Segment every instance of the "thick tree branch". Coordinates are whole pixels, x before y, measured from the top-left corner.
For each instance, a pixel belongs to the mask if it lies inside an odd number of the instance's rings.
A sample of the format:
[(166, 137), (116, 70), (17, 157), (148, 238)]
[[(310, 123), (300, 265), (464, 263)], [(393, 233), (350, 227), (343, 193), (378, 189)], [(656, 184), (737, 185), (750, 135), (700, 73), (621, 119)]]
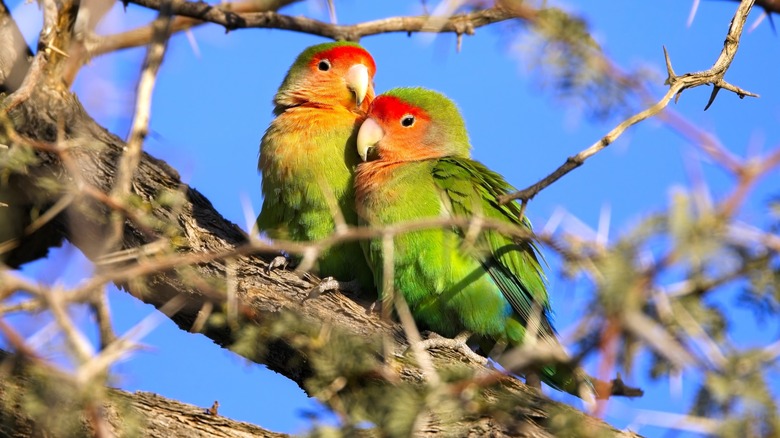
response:
[(4, 3), (0, 0), (0, 40), (8, 47), (0, 52), (0, 92), (5, 92), (15, 90), (20, 86), (24, 78), (29, 67), (29, 62), (28, 58), (32, 58), (33, 54), (29, 49), (20, 31), (11, 16), (9, 11)]
[[(194, 327), (217, 343), (237, 350), (250, 359), (267, 365), (320, 397), (330, 399), (361, 390), (362, 385), (382, 386), (397, 378), (407, 382), (423, 382), (421, 369), (404, 359), (407, 344), (400, 326), (387, 323), (366, 311), (370, 303), (357, 303), (336, 292), (305, 300), (313, 284), (285, 271), (266, 273), (264, 259), (236, 254), (229, 262), (235, 275), (237, 311), (231, 315), (223, 310), (228, 273), (225, 261), (205, 260), (186, 269), (180, 268), (132, 278), (119, 285), (144, 301), (162, 308), (175, 297), (183, 299), (181, 309), (171, 317), (183, 329), (192, 331)], [(62, 88), (43, 84), (11, 112), (18, 135), (15, 141), (0, 137), (12, 147), (25, 147), (19, 139), (28, 138), (38, 142), (64, 142), (76, 171), (66, 168), (55, 153), (39, 151), (39, 162), (34, 173), (19, 177), (19, 189), (31, 192), (44, 190), (35, 183), (39, 177), (57, 178), (64, 193), (77, 193), (77, 198), (55, 222), (60, 232), (65, 235), (89, 257), (96, 259), (102, 255), (100, 243), (107, 232), (110, 207), (73, 189), (78, 186), (92, 186), (105, 193), (111, 190), (125, 145), (119, 138), (107, 132), (86, 115), (74, 96)], [(202, 195), (182, 183), (175, 171), (159, 160), (142, 153), (131, 187), (138, 204), (149, 210), (145, 226), (130, 220), (124, 230), (123, 241), (125, 250), (144, 249), (135, 252), (138, 260), (151, 262), (162, 256), (230, 252), (248, 242), (244, 232), (221, 216)], [(452, 424), (442, 424), (435, 416), (424, 419), (423, 428), (428, 435), (445, 434), (492, 433), (496, 436), (522, 435), (529, 436), (548, 436), (551, 432), (545, 418), (562, 412), (577, 418), (589, 427), (613, 435), (618, 432), (570, 408), (547, 401), (512, 377), (505, 377), (487, 392), (511, 395), (513, 407), (495, 419), (491, 410), (466, 416)], [(311, 384), (318, 358), (325, 348), (340, 339), (353, 339), (360, 348), (383, 339), (389, 340), (388, 351), (395, 368), (389, 373), (379, 368), (364, 377), (326, 391)], [(475, 372), (488, 372), (458, 351), (434, 350), (430, 354), (436, 367), (466, 366)], [(174, 224), (175, 230), (156, 229), (159, 239), (141, 230), (150, 224)], [(102, 268), (105, 274), (135, 266), (135, 258), (124, 265), (113, 263)], [(285, 330), (280, 336), (272, 327), (286, 320)], [(176, 203), (162, 203), (161, 199), (180, 194)], [(328, 333), (328, 342), (317, 341), (322, 333)], [(204, 314), (219, 314), (221, 318), (202, 318)], [(58, 140), (59, 125), (65, 127)]]
[[(95, 417), (84, 415), (81, 396), (77, 387), (69, 380), (69, 376), (52, 369), (46, 369), (44, 365), (31, 358), (24, 358), (0, 351), (0, 428), (0, 436), (45, 436), (53, 430), (61, 433), (57, 436), (141, 436), (155, 438), (167, 438), (172, 436), (205, 438), (218, 437), (254, 437), (283, 438), (289, 435), (271, 432), (250, 424), (207, 413), (206, 407), (193, 406), (146, 392), (131, 393), (109, 388), (100, 388), (107, 402), (101, 404), (98, 416), (105, 429), (103, 434), (97, 433)], [(28, 415), (23, 403), (28, 405), (32, 403), (49, 404), (44, 415)], [(68, 422), (54, 423), (66, 416), (71, 418)], [(64, 430), (63, 424), (72, 424), (73, 429)]]
[[(289, 272), (265, 273), (265, 262), (255, 257), (235, 256), (235, 267), (239, 305), (239, 320), (227, 325), (205, 323), (201, 332), (222, 346), (231, 346), (246, 335), (246, 331), (295, 314), (300, 320), (299, 330), (319, 332), (324, 325), (339, 333), (365, 340), (386, 338), (394, 340), (391, 349), (395, 357), (402, 357), (407, 347), (401, 327), (380, 321), (377, 315), (367, 314), (368, 303), (359, 304), (338, 293), (326, 294), (314, 299), (304, 300), (313, 284)], [(195, 254), (228, 251), (247, 242), (244, 233), (236, 226), (222, 218), (198, 192), (183, 185), (174, 170), (143, 153), (133, 184), (134, 194), (153, 207), (152, 214), (181, 225), (179, 240), (187, 242), (178, 252)], [(148, 276), (146, 281), (137, 278), (121, 285), (146, 302), (162, 308), (174, 296), (184, 296), (184, 306), (171, 318), (185, 330), (191, 330), (201, 311), (211, 302), (217, 310), (222, 307), (221, 291), (227, 275), (223, 261), (210, 261), (195, 265), (189, 276), (170, 272)], [(64, 114), (71, 129), (70, 144), (89, 144), (88, 148), (71, 147), (71, 153), (76, 157), (85, 181), (103, 190), (109, 190), (124, 144), (94, 124), (71, 97), (63, 95), (72, 104), (64, 106), (72, 112)], [(438, 425), (443, 431), (465, 433), (487, 427), (499, 436), (510, 435), (512, 428), (522, 424), (528, 436), (545, 436), (544, 427), (539, 424), (555, 404), (540, 398), (514, 378), (503, 378), (499, 386), (514, 395), (519, 411), (515, 412), (509, 430), (505, 423), (476, 418), (450, 426)], [(251, 351), (242, 353), (250, 359), (264, 363), (308, 389), (307, 380), (311, 375), (311, 355), (317, 353), (309, 346), (297, 347), (291, 342), (294, 337), (268, 341), (268, 349), (262, 352)], [(63, 232), (91, 258), (100, 253), (94, 244), (105, 227), (106, 207), (96, 203), (83, 203), (80, 207), (69, 210)], [(46, 121), (36, 119), (56, 95), (49, 94), (52, 90), (42, 90), (20, 106), (16, 115), (22, 122), (19, 126), (22, 135), (46, 137)], [(458, 363), (470, 363), (470, 367), (480, 368), (458, 351), (432, 350), (432, 356), (437, 366)], [(155, 243), (130, 223), (125, 230), (124, 245), (128, 249)], [(177, 192), (183, 186), (186, 199), (177, 212), (156, 202), (162, 192)], [(410, 381), (422, 381), (422, 371), (413, 365), (404, 365), (399, 374)], [(51, 173), (62, 173), (57, 159), (47, 159), (45, 164)], [(596, 428), (599, 423), (579, 413), (581, 419)], [(192, 277), (204, 279), (214, 290), (192, 281)], [(571, 414), (571, 408), (558, 406), (554, 409), (564, 409)], [(530, 414), (527, 410), (529, 406), (535, 406)]]

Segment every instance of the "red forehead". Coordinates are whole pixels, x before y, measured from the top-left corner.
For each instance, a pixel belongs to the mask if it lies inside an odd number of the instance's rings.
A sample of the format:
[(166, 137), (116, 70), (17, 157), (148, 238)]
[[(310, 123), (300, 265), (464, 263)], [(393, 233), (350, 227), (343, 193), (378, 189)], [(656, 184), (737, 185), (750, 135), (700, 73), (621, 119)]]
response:
[(317, 53), (312, 59), (310, 65), (316, 65), (321, 59), (327, 59), (333, 62), (337, 60), (339, 63), (344, 62), (345, 65), (353, 65), (359, 63), (363, 64), (368, 68), (370, 76), (373, 77), (376, 69), (375, 63), (371, 55), (363, 48), (355, 46), (339, 46)]
[(395, 120), (399, 120), (405, 115), (410, 114), (419, 119), (429, 119), (428, 114), (422, 109), (402, 100), (398, 97), (385, 95), (379, 95), (372, 103), (368, 113), (369, 117), (388, 122)]

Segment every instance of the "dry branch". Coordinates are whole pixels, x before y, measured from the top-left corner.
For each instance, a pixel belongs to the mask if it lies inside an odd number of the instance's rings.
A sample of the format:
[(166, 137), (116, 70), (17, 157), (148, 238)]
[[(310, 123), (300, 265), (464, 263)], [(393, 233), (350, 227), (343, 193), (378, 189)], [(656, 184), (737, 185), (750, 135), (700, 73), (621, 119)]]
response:
[[(331, 293), (303, 302), (313, 284), (285, 271), (265, 273), (266, 261), (255, 257), (235, 257), (240, 320), (234, 325), (205, 324), (201, 332), (222, 346), (231, 346), (242, 334), (242, 330), (283, 318), (288, 312), (299, 316), (304, 333), (324, 325), (362, 339), (393, 338), (392, 352), (400, 358), (407, 347), (399, 326), (382, 322), (377, 315), (366, 313), (370, 303), (357, 303), (338, 293)], [(201, 194), (181, 183), (175, 171), (160, 161), (143, 154), (133, 182), (134, 194), (152, 208), (151, 215), (181, 225), (179, 239), (185, 239), (179, 254), (204, 254), (230, 250), (245, 243), (247, 238), (238, 227), (221, 217)], [(14, 111), (22, 135), (50, 142), (51, 117), (49, 105), (59, 108), (58, 115), (65, 117), (70, 128), (68, 141), (74, 145), (90, 145), (83, 148), (72, 146), (69, 150), (81, 169), (86, 182), (105, 191), (109, 191), (125, 143), (95, 124), (83, 111), (73, 96), (42, 87)], [(193, 265), (193, 276), (207, 280), (216, 290), (196, 285), (172, 271), (149, 276), (146, 282), (131, 281), (120, 285), (147, 303), (162, 307), (174, 296), (183, 296), (186, 304), (172, 318), (183, 330), (191, 330), (202, 309), (211, 304), (220, 309), (219, 289), (226, 280), (226, 265), (218, 260)], [(60, 222), (61, 231), (89, 257), (95, 257), (101, 253), (94, 245), (106, 225), (97, 219), (106, 217), (107, 207), (97, 203), (84, 203), (78, 208), (70, 208)], [(270, 343), (264, 354), (249, 355), (250, 359), (263, 363), (306, 388), (306, 381), (312, 372), (306, 350), (297, 350), (287, 339)], [(500, 384), (517, 397), (517, 405), (523, 408), (510, 423), (524, 425), (530, 436), (545, 436), (544, 427), (537, 424), (550, 408), (573, 410), (542, 399), (515, 379), (506, 377)], [(124, 248), (129, 249), (155, 243), (131, 223), (127, 223), (124, 236)], [(177, 213), (156, 203), (161, 193), (178, 191), (184, 186), (186, 201)], [(460, 351), (432, 350), (435, 364), (471, 363)], [(451, 426), (462, 432), (481, 430), (486, 426), (485, 419), (475, 419)], [(420, 368), (406, 364), (399, 374), (410, 381), (423, 381)], [(47, 173), (60, 175), (64, 172), (56, 157), (47, 157), (42, 165)], [(488, 421), (489, 429), (500, 436), (511, 433), (500, 422)], [(584, 421), (596, 425), (601, 423), (580, 414)], [(26, 190), (36, 190), (32, 181), (27, 181)], [(532, 415), (526, 410), (533, 405)]]
[[(50, 56), (58, 58), (57, 44), (44, 44), (21, 91), (9, 99), (14, 132), (0, 130), (0, 140), (18, 148), (36, 145), (39, 162), (31, 174), (14, 176), (14, 187), (29, 193), (42, 192), (35, 179), (45, 177), (59, 181), (64, 193), (41, 193), (38, 199), (74, 197), (51, 214), (57, 235), (68, 238), (103, 269), (88, 289), (98, 288), (111, 279), (142, 300), (163, 309), (175, 296), (184, 305), (170, 317), (184, 330), (199, 331), (224, 347), (233, 348), (253, 330), (265, 330), (277, 320), (294, 317), (299, 331), (285, 336), (256, 338), (267, 344), (263, 350), (241, 350), (249, 359), (266, 364), (313, 393), (307, 379), (314, 374), (313, 359), (318, 347), (311, 346), (344, 334), (354, 339), (390, 339), (386, 355), (400, 364), (394, 372), (378, 369), (371, 380), (392, 382), (393, 378), (416, 383), (425, 381), (423, 370), (403, 360), (408, 344), (401, 326), (388, 323), (367, 311), (370, 303), (352, 301), (337, 292), (306, 300), (312, 283), (286, 271), (267, 273), (267, 259), (246, 254), (247, 236), (237, 226), (224, 219), (200, 193), (182, 183), (174, 169), (140, 151), (141, 134), (131, 149), (135, 155), (130, 170), (119, 171), (128, 146), (99, 126), (83, 111), (77, 99), (55, 81), (41, 78)], [(398, 17), (346, 26), (278, 14), (274, 12), (240, 14), (202, 3), (172, 2), (173, 13), (235, 29), (242, 27), (270, 27), (305, 32), (337, 39), (357, 40), (376, 33), (430, 31), (470, 34), (476, 27), (523, 16), (522, 12), (497, 7), (449, 17), (431, 28), (430, 17)], [(474, 434), (545, 436), (552, 434), (547, 421), (553, 410), (566, 410), (599, 433), (621, 434), (594, 419), (544, 399), (512, 378), (495, 379), (501, 390), (511, 394), (515, 407), (500, 418), (484, 413), (465, 418), (453, 424), (439, 424), (436, 418), (420, 417), (418, 427), (429, 435), (443, 433), (451, 435)], [(722, 80), (735, 53), (744, 21), (752, 2), (742, 2), (718, 62), (706, 72), (676, 76), (669, 65), (669, 91), (659, 103), (623, 123), (560, 172), (533, 193), (514, 195), (525, 201), (611, 143), (624, 129), (661, 111), (673, 97), (685, 89), (709, 83), (743, 95), (752, 95)], [(122, 260), (107, 262), (100, 242), (110, 226), (103, 219), (118, 208), (127, 219), (121, 230)], [(153, 229), (133, 212), (132, 208), (109, 194), (118, 182), (123, 196), (129, 192), (157, 223), (172, 224), (176, 230)], [(459, 351), (434, 349), (430, 355), (435, 366), (457, 363), (481, 373), (488, 372)], [(0, 46), (1, 86), (14, 90), (8, 66), (18, 64), (18, 53)], [(344, 390), (360, 390), (360, 385), (336, 380), (326, 389), (315, 394), (329, 400)], [(159, 200), (169, 194), (181, 194), (181, 202), (173, 208)], [(318, 332), (325, 339), (302, 343), (294, 337)], [(225, 312), (226, 289), (235, 293), (236, 305)], [(163, 2), (140, 0), (134, 3), (158, 10)], [(189, 271), (180, 270), (182, 261), (192, 261)], [(224, 323), (214, 323), (208, 316), (224, 316)], [(4, 62), (10, 54), (17, 57), (13, 64)], [(44, 246), (58, 243), (59, 239), (44, 241)], [(67, 154), (62, 154), (61, 144), (68, 144)]]
[[(398, 377), (409, 382), (423, 382), (421, 369), (403, 359), (407, 346), (401, 327), (380, 321), (379, 317), (366, 311), (370, 303), (357, 303), (336, 292), (303, 302), (313, 284), (285, 271), (266, 273), (264, 260), (255, 257), (236, 255), (232, 262), (239, 311), (231, 317), (222, 311), (228, 272), (224, 261), (208, 259), (192, 266), (188, 275), (174, 269), (129, 279), (119, 285), (146, 302), (163, 309), (175, 296), (184, 301), (181, 309), (171, 317), (183, 330), (191, 330), (197, 321), (201, 332), (222, 346), (232, 347), (254, 330), (263, 330), (281, 319), (293, 319), (299, 331), (291, 330), (287, 336), (250, 338), (263, 348), (243, 351), (248, 358), (265, 364), (309, 390), (307, 379), (313, 375), (312, 357), (319, 352), (310, 344), (300, 345), (300, 333), (317, 333), (326, 328), (331, 337), (346, 336), (362, 343), (373, 338), (390, 340), (388, 353), (402, 364), (393, 376), (370, 378), (374, 383)], [(28, 175), (14, 175), (14, 184), (28, 192), (37, 191), (36, 181), (43, 177), (56, 178), (64, 190), (53, 198), (71, 193), (71, 187), (92, 187), (103, 193), (110, 192), (119, 173), (118, 168), (126, 146), (120, 139), (101, 128), (85, 113), (75, 97), (58, 84), (47, 81), (40, 84), (10, 112), (16, 132), (0, 135), (12, 148), (39, 144), (54, 145), (38, 149), (39, 164)], [(122, 268), (132, 268), (136, 262), (153, 262), (156, 257), (171, 255), (230, 253), (248, 242), (244, 232), (221, 216), (201, 194), (182, 183), (175, 171), (162, 162), (142, 153), (131, 184), (131, 192), (158, 222), (177, 225), (173, 237), (158, 230), (152, 235), (133, 221), (128, 221), (123, 231), (123, 249), (135, 252), (138, 258), (125, 261)], [(513, 395), (513, 409), (499, 422), (488, 413), (464, 418), (453, 424), (440, 424), (435, 417), (427, 418), (422, 426), (430, 435), (440, 430), (452, 434), (491, 432), (497, 436), (516, 435), (519, 427), (525, 436), (547, 436), (545, 418), (555, 412), (563, 412), (604, 433), (617, 434), (615, 430), (568, 407), (546, 400), (512, 377), (500, 379), (497, 390)], [(94, 261), (104, 255), (102, 241), (109, 231), (108, 214), (113, 208), (95, 198), (76, 191), (76, 199), (52, 221), (60, 235), (66, 237)], [(483, 374), (487, 370), (471, 362), (459, 351), (433, 350), (431, 355), (436, 366), (463, 365)], [(181, 203), (174, 207), (159, 203), (160, 196), (167, 194), (182, 193)], [(227, 325), (203, 321), (203, 311), (228, 316)], [(151, 252), (131, 250), (157, 247), (167, 236), (179, 243), (172, 248), (165, 245)], [(67, 144), (68, 166), (60, 158), (58, 144)], [(360, 390), (352, 384), (344, 387), (342, 392)]]
[(667, 82), (669, 89), (661, 99), (651, 106), (624, 120), (598, 141), (589, 147), (575, 155), (567, 158), (566, 162), (554, 171), (537, 182), (526, 188), (501, 198), (502, 203), (518, 200), (527, 203), (540, 192), (568, 173), (582, 165), (585, 161), (611, 144), (618, 138), (630, 127), (644, 120), (657, 115), (666, 108), (672, 98), (678, 99), (683, 91), (704, 85), (713, 85), (713, 91), (707, 104), (705, 110), (712, 104), (720, 89), (725, 89), (733, 92), (741, 98), (746, 96), (757, 97), (757, 95), (726, 82), (724, 76), (736, 54), (745, 23), (755, 0), (742, 0), (733, 18), (725, 39), (723, 48), (717, 59), (711, 68), (705, 71), (684, 74), (679, 76), (674, 73), (668, 54), (664, 47), (664, 52), (668, 74)]
[[(208, 259), (194, 265), (187, 273), (174, 269), (131, 279), (119, 285), (146, 302), (162, 308), (176, 296), (183, 300), (183, 306), (171, 317), (183, 330), (191, 330), (197, 321), (201, 332), (222, 346), (232, 346), (249, 332), (293, 315), (300, 329), (287, 337), (259, 338), (268, 342), (265, 349), (244, 351), (248, 358), (265, 364), (309, 390), (307, 379), (313, 375), (311, 356), (317, 353), (312, 346), (295, 344), (297, 333), (326, 332), (361, 340), (374, 339), (391, 339), (389, 353), (401, 363), (396, 375), (407, 382), (423, 382), (423, 374), (419, 368), (402, 359), (408, 346), (400, 326), (384, 322), (366, 311), (370, 303), (358, 303), (338, 293), (325, 294), (315, 299), (304, 300), (313, 284), (285, 271), (266, 273), (266, 261), (257, 257), (237, 255), (232, 261), (238, 305), (237, 319), (228, 319), (226, 324), (203, 322), (203, 312), (222, 314), (228, 271), (224, 261)], [(56, 145), (38, 149), (39, 162), (28, 175), (14, 175), (16, 188), (31, 193), (43, 190), (35, 181), (40, 178), (55, 178), (64, 193), (73, 193), (74, 187), (93, 187), (103, 193), (109, 193), (115, 182), (126, 144), (96, 124), (84, 111), (75, 97), (55, 81), (43, 81), (9, 113), (16, 132), (12, 135), (0, 133), (3, 142), (13, 147), (28, 147), (24, 143)], [(183, 184), (174, 169), (142, 152), (131, 186), (131, 193), (157, 222), (176, 225), (175, 231), (148, 233), (143, 228), (149, 226), (128, 220), (123, 231), (123, 249), (128, 250), (147, 248), (157, 250), (136, 252), (139, 261), (153, 262), (156, 257), (175, 254), (182, 256), (231, 252), (247, 243), (247, 237), (241, 229), (223, 218), (201, 194)], [(448, 434), (491, 433), (495, 436), (516, 435), (520, 429), (525, 436), (547, 436), (545, 418), (553, 412), (567, 412), (595, 430), (613, 435), (619, 432), (566, 406), (551, 402), (508, 376), (497, 383), (498, 390), (512, 394), (513, 408), (498, 421), (487, 413), (462, 419), (454, 424), (440, 424), (433, 418), (426, 418), (423, 428), (430, 435), (443, 432)], [(76, 199), (52, 222), (60, 235), (67, 238), (94, 260), (103, 255), (101, 241), (110, 227), (106, 220), (113, 207), (76, 191)], [(433, 350), (431, 356), (436, 366), (459, 364), (481, 372), (489, 372), (473, 363), (459, 351)], [(136, 260), (131, 258), (125, 265), (108, 264), (105, 278), (112, 278), (111, 273), (133, 267)], [(182, 194), (179, 205), (173, 206), (159, 202), (163, 194)], [(59, 157), (57, 144), (67, 144), (68, 167)], [(169, 234), (178, 244), (172, 248), (158, 243)], [(352, 384), (344, 390), (360, 390)]]
[[(318, 35), (336, 40), (358, 41), (365, 36), (387, 33), (400, 32), (408, 33), (417, 32), (429, 32), (465, 34), (471, 35), (476, 28), (518, 17), (518, 13), (499, 7), (489, 8), (452, 16), (435, 28), (426, 27), (430, 20), (429, 16), (409, 17), (394, 17), (365, 22), (353, 25), (338, 25), (304, 17), (283, 15), (272, 11), (257, 13), (237, 13), (219, 6), (212, 6), (201, 2), (197, 3), (184, 1), (171, 3), (173, 14), (222, 25), (227, 31), (243, 28), (269, 28), (287, 30)], [(131, 3), (159, 11), (164, 2), (159, 0), (130, 0)]]
[[(101, 406), (103, 424), (107, 427), (104, 436), (141, 436), (153, 438), (165, 438), (175, 436), (205, 438), (218, 437), (263, 438), (283, 438), (289, 435), (271, 432), (251, 424), (231, 420), (222, 416), (209, 414), (206, 407), (193, 406), (146, 392), (131, 393), (109, 388), (103, 388), (109, 401)], [(60, 431), (69, 432), (66, 436), (101, 436), (95, 432), (95, 422), (78, 411), (79, 400), (74, 388), (59, 390), (53, 389), (71, 385), (64, 374), (55, 384), (42, 380), (45, 375), (53, 376), (51, 369), (41, 374), (41, 365), (8, 353), (0, 352), (0, 405), (5, 407), (0, 414), (0, 436), (45, 436), (43, 425), (49, 419), (26, 415), (21, 403), (48, 403), (56, 408), (58, 415), (72, 415), (76, 419), (76, 430)]]

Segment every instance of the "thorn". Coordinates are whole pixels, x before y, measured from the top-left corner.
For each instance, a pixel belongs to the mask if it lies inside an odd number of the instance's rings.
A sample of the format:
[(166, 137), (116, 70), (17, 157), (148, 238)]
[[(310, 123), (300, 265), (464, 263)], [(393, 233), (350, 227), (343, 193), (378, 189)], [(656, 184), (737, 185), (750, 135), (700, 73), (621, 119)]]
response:
[(687, 27), (691, 27), (698, 9), (699, 3), (700, 5), (700, 0), (694, 0), (688, 19), (687, 23)]
[(329, 17), (331, 24), (337, 24), (337, 17), (336, 12), (335, 5), (333, 0), (327, 0), (327, 5), (328, 9)]
[(710, 106), (711, 106), (715, 99), (721, 88), (720, 86), (716, 85), (715, 85), (710, 96), (709, 100), (704, 109), (705, 112)]
[(186, 29), (185, 33), (187, 40), (196, 58), (201, 59), (201, 54), (198, 43), (194, 34), (191, 29)]
[(676, 93), (674, 100), (675, 104), (677, 104), (681, 95), (683, 90), (682, 89)]
[(677, 77), (674, 72), (670, 58), (667, 50), (665, 46), (662, 45), (663, 49), (668, 76), (664, 84), (671, 85), (675, 81)]
[(67, 53), (62, 50), (51, 44), (49, 44), (48, 43), (47, 48), (67, 58), (71, 57), (67, 54)]
[(748, 31), (749, 32), (753, 32), (763, 21), (765, 19), (769, 16), (771, 21), (771, 16), (767, 13), (766, 8), (763, 13), (757, 17), (753, 24), (749, 26)]
[(367, 310), (367, 314), (377, 313), (381, 313), (382, 305), (382, 301), (378, 299), (378, 300), (375, 301), (371, 303), (371, 304)]
[(526, 209), (528, 204), (528, 200), (524, 199), (521, 202), (519, 217), (522, 220), (525, 216)]

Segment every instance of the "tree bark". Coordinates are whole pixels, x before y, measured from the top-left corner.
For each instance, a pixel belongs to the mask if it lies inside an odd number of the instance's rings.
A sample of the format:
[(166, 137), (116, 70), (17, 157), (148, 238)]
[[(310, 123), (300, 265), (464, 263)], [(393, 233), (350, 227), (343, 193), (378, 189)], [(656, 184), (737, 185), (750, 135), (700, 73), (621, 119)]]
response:
[[(31, 95), (10, 111), (10, 119), (21, 141), (0, 126), (0, 142), (9, 146), (9, 151), (33, 146), (38, 161), (24, 172), (12, 175), (10, 188), (24, 195), (26, 204), (46, 209), (66, 194), (76, 194), (73, 202), (44, 229), (26, 238), (37, 243), (22, 243), (16, 264), (42, 257), (46, 249), (66, 238), (98, 265), (98, 273), (136, 297), (165, 311), (183, 330), (199, 332), (216, 342), (293, 380), (310, 395), (323, 397), (329, 385), (346, 374), (345, 384), (334, 392), (344, 403), (369, 403), (362, 393), (391, 391), (402, 384), (424, 387), (425, 378), (421, 369), (405, 356), (408, 345), (402, 328), (369, 311), (370, 301), (349, 298), (337, 292), (307, 299), (314, 282), (285, 270), (266, 272), (268, 257), (243, 253), (248, 240), (244, 231), (220, 215), (202, 194), (182, 182), (173, 167), (144, 153), (132, 181), (132, 206), (122, 234), (123, 261), (106, 260), (103, 243), (110, 234), (112, 201), (88, 192), (110, 193), (125, 143), (93, 121), (73, 94), (55, 78), (38, 82)], [(465, 412), (453, 421), (443, 422), (441, 412), (428, 416), (417, 430), (426, 436), (555, 436), (561, 421), (576, 421), (582, 436), (634, 436), (619, 431), (568, 406), (553, 402), (511, 377), (503, 377), (483, 388), (487, 406)], [(260, 429), (238, 429), (235, 423), (191, 411), (182, 404), (146, 394), (129, 395), (113, 391), (129, 399), (132, 406), (143, 412), (147, 402), (155, 411), (144, 417), (165, 436), (164, 418), (177, 417), (176, 412), (188, 412), (181, 420), (196, 429), (208, 426), (210, 436), (276, 436)], [(430, 353), (438, 370), (451, 370), (455, 365), (478, 377), (490, 371), (456, 350), (434, 349)], [(325, 379), (321, 367), (327, 357), (336, 363), (347, 353), (364, 359), (369, 364), (349, 375), (342, 369)], [(20, 57), (9, 52), (14, 45), (0, 39), (0, 69), (18, 64)], [(0, 75), (6, 90), (17, 89), (11, 74)], [(385, 345), (384, 361), (392, 364), (392, 374), (376, 357)], [(180, 434), (168, 429), (167, 436), (201, 436), (188, 433)], [(66, 154), (50, 151), (67, 144)], [(8, 404), (1, 405), (5, 415), (11, 415)], [(229, 255), (214, 260), (212, 253)], [(184, 259), (193, 263), (178, 265)], [(1, 31), (2, 38), (12, 38)]]
[(0, 377), (0, 437), (23, 437), (68, 436), (75, 437), (108, 436), (95, 433), (98, 428), (112, 436), (140, 436), (154, 438), (185, 437), (207, 438), (216, 437), (246, 437), (281, 438), (289, 435), (268, 431), (254, 425), (225, 418), (205, 407), (193, 406), (146, 392), (131, 393), (111, 388), (101, 388), (102, 396), (99, 409), (101, 421), (98, 426), (90, 415), (89, 398), (81, 398), (82, 392), (63, 376), (55, 382), (50, 381), (58, 374), (48, 370), (44, 371), (31, 362), (1, 351), (2, 372)]

